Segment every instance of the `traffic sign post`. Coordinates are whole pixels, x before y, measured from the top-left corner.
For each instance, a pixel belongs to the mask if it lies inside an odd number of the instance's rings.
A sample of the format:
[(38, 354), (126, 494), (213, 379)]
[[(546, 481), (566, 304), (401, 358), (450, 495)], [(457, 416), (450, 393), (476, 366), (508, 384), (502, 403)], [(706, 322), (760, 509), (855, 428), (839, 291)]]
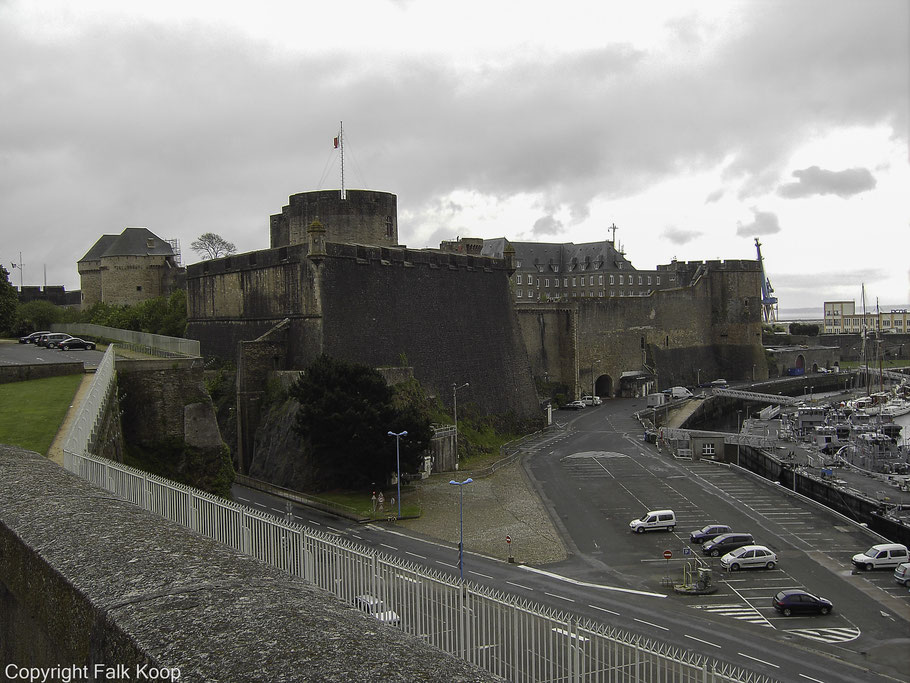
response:
[(511, 544), (512, 540), (510, 535), (506, 535), (506, 542), (508, 546), (509, 553), (508, 562), (510, 563), (514, 563), (514, 558), (512, 552)]
[(672, 551), (668, 549), (663, 552), (663, 557), (665, 558), (666, 562), (666, 569), (668, 576), (669, 574), (669, 561), (672, 557)]

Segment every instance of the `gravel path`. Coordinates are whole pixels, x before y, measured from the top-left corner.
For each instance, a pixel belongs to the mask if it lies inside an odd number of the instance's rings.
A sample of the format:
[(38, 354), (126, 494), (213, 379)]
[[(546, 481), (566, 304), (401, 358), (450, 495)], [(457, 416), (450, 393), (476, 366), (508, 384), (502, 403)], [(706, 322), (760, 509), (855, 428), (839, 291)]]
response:
[[(512, 538), (511, 548), (516, 563), (545, 564), (566, 559), (566, 551), (546, 510), (530, 483), (520, 463), (516, 461), (488, 476), (463, 486), (464, 504), (464, 536), (465, 550), (505, 560), (509, 557), (509, 547), (505, 540), (508, 535)], [(423, 510), (421, 518), (399, 521), (400, 526), (457, 547), (459, 535), (459, 488), (448, 483), (453, 479), (460, 481), (472, 476), (470, 469), (460, 472), (434, 475), (417, 483), (417, 495)]]

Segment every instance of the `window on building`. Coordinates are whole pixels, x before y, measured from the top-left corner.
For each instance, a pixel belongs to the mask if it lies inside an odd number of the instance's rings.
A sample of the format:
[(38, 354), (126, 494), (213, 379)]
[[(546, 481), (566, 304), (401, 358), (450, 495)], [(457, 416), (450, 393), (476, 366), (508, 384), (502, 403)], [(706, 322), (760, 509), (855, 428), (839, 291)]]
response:
[(529, 289), (527, 292), (527, 298), (534, 298), (534, 291)]
[(598, 296), (602, 298), (603, 296), (604, 298), (604, 290), (599, 290)]
[(715, 446), (713, 442), (707, 442), (702, 444), (702, 456), (711, 457), (715, 456)]
[(638, 278), (638, 284), (640, 287), (643, 283), (643, 279), (641, 275), (639, 275)]
[(656, 275), (656, 285), (660, 285), (661, 283), (659, 274), (657, 277)]
[[(540, 286), (540, 280), (538, 277), (536, 280), (536, 285), (535, 285), (538, 289)], [(529, 283), (530, 285), (530, 282)]]
[(572, 285), (573, 287), (577, 286), (577, 279), (574, 275), (572, 278)]
[(609, 283), (610, 285), (614, 285), (615, 284), (615, 280), (614, 275), (611, 274), (609, 278)]
[(549, 279), (545, 279), (544, 281), (545, 283), (545, 287), (548, 288), (549, 288), (550, 284), (548, 283), (550, 282)]
[(516, 277), (516, 284), (522, 284), (522, 278), (521, 274), (517, 274)]
[(580, 283), (582, 287), (584, 287), (586, 283), (586, 279), (583, 275), (580, 280), (582, 281)]
[(615, 294), (614, 290), (611, 289), (609, 293), (610, 298), (615, 296)]
[(652, 277), (653, 276), (649, 275), (647, 277), (647, 284), (650, 285), (652, 284)]
[(557, 273), (559, 272), (559, 266), (558, 264), (553, 266), (553, 271)]
[(391, 216), (387, 216), (385, 221), (386, 229), (386, 235), (389, 239), (393, 237), (393, 221)]
[(598, 285), (602, 285), (601, 286), (604, 284), (604, 280), (603, 275), (599, 275), (598, 278)]
[(142, 290), (142, 286), (137, 286), (136, 289), (137, 292), (141, 292)]
[(624, 283), (624, 279), (623, 275), (620, 274), (618, 278), (618, 284), (621, 285)]
[(519, 289), (517, 289), (517, 296), (518, 298), (522, 298), (523, 294), (523, 290)]
[(592, 298), (594, 297), (594, 293), (593, 291), (589, 291), (588, 295)]

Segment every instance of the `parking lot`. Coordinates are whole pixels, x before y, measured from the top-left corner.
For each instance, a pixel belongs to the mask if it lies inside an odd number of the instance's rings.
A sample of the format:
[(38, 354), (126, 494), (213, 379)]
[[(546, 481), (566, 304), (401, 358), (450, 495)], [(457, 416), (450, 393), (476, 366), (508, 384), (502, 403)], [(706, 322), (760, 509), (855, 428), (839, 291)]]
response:
[(76, 349), (65, 351), (58, 349), (50, 349), (29, 344), (20, 344), (15, 340), (1, 340), (0, 345), (0, 365), (18, 365), (55, 363), (79, 361), (84, 363), (88, 366), (97, 366), (103, 355), (103, 350), (86, 350)]
[[(587, 451), (563, 456), (560, 460), (566, 474), (589, 492), (605, 523), (600, 546), (611, 549), (605, 561), (627, 576), (638, 578), (641, 588), (661, 588), (675, 599), (705, 615), (785, 632), (787, 636), (832, 644), (846, 643), (860, 638), (865, 628), (862, 622), (894, 620), (892, 613), (900, 605), (910, 614), (910, 592), (893, 581), (892, 570), (854, 571), (850, 558), (878, 541), (860, 527), (752, 475), (710, 462), (675, 461), (657, 454), (654, 448), (639, 447), (622, 451)], [(736, 531), (752, 533), (756, 544), (766, 545), (779, 556), (775, 569), (756, 569), (727, 572), (720, 567), (719, 558), (703, 556), (701, 546), (688, 541), (690, 532), (711, 523), (727, 523)], [(770, 601), (778, 591), (796, 587), (834, 601), (835, 607), (831, 615), (783, 616), (775, 611)], [(718, 591), (709, 595), (679, 595), (670, 586), (683, 582), (684, 568), (692, 572), (699, 566), (711, 567)], [(638, 535), (629, 531), (629, 521), (649, 510), (673, 509), (678, 523), (672, 532), (657, 530)], [(663, 558), (667, 550), (673, 555), (669, 561)], [(907, 624), (900, 622), (903, 634)]]

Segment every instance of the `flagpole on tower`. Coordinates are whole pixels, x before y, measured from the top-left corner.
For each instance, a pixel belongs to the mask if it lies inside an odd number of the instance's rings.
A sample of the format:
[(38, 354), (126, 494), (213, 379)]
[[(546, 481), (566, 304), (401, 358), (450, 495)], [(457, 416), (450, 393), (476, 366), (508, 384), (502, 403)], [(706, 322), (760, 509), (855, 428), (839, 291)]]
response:
[(343, 120), (340, 124), (340, 130), (338, 139), (339, 141), (341, 160), (341, 193), (340, 198), (345, 201), (346, 197), (344, 174), (344, 150), (343, 127)]

